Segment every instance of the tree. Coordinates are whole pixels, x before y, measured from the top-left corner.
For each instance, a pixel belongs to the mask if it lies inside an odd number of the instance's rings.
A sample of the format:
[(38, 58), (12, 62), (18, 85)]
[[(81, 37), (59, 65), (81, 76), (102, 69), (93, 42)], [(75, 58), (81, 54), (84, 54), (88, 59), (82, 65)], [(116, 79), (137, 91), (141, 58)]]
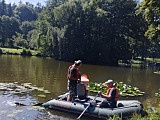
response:
[[(160, 44), (160, 1), (158, 0), (143, 0), (142, 4), (141, 2), (140, 10), (143, 15), (144, 15), (145, 19), (146, 20), (148, 24), (148, 28), (145, 33), (146, 37), (150, 40), (151, 40), (151, 43), (153, 47), (154, 48), (150, 48), (151, 51), (150, 52), (152, 51), (152, 54), (154, 50), (154, 54), (158, 54), (157, 55), (156, 57), (160, 57), (159, 51), (160, 47), (159, 48)], [(154, 56), (155, 58), (155, 55)]]
[(1, 43), (3, 44), (1, 44), (4, 48), (5, 43), (7, 43), (6, 47), (7, 46), (13, 46), (9, 43), (12, 43), (10, 41), (13, 35), (17, 34), (15, 33), (19, 31), (19, 21), (14, 17), (9, 17), (4, 15), (0, 18), (1, 20), (1, 30), (2, 28), (1, 32), (2, 38), (1, 39)]
[[(54, 56), (58, 59), (69, 61), (72, 61), (81, 57), (81, 59), (89, 63), (96, 64), (109, 64), (116, 65), (118, 64), (118, 60), (123, 59), (123, 60), (127, 59), (131, 59), (133, 48), (132, 50), (133, 45), (137, 46), (141, 43), (141, 41), (138, 35), (141, 31), (136, 30), (140, 24), (132, 21), (138, 21), (140, 17), (136, 16), (135, 12), (137, 4), (135, 1), (121, 0), (106, 1), (104, 0), (100, 1), (92, 0), (81, 0), (73, 1), (69, 0), (57, 6), (54, 8), (49, 7), (45, 10), (47, 14), (42, 15), (48, 22), (47, 24), (52, 26), (54, 28), (49, 30), (53, 31), (52, 34), (47, 34), (50, 33), (44, 26), (46, 32), (41, 32), (41, 35), (45, 35), (47, 39), (43, 39), (43, 43), (48, 43), (48, 38), (55, 37), (50, 43), (58, 45), (58, 46), (53, 53), (58, 53)], [(138, 56), (138, 46), (137, 48), (136, 52)], [(36, 39), (42, 42), (40, 39)], [(48, 49), (45, 45), (45, 48)], [(40, 27), (37, 28), (41, 29)]]
[(28, 43), (24, 38), (23, 40), (23, 35), (19, 33), (16, 33), (18, 34), (12, 37), (14, 42), (14, 47), (16, 47), (27, 48), (28, 47)]
[(24, 21), (23, 23), (22, 21), (20, 28), (23, 35), (24, 33), (24, 39), (28, 38), (27, 37), (28, 32), (34, 29), (35, 29), (35, 22)]
[(29, 44), (28, 45), (30, 49), (36, 50), (36, 43), (37, 31), (38, 30), (34, 29), (30, 31), (29, 31), (27, 35), (27, 41)]
[(11, 4), (7, 4), (6, 7), (6, 15), (10, 17), (13, 16), (13, 12)]
[(160, 42), (160, 1), (158, 0), (143, 0), (142, 4), (141, 2), (141, 8), (140, 6), (141, 11), (143, 14), (145, 18), (149, 25), (147, 32), (146, 30), (146, 35), (149, 39), (154, 40), (159, 40)]
[[(105, 51), (100, 54), (101, 56), (102, 60), (103, 58), (105, 63), (106, 62), (111, 65), (116, 65), (118, 64), (118, 60), (123, 59), (121, 60), (131, 59), (132, 55), (132, 50), (130, 44), (132, 40), (135, 43), (136, 38), (137, 40), (136, 33), (134, 30), (137, 25), (135, 21), (137, 21), (137, 19), (135, 15), (135, 8), (137, 4), (135, 1), (131, 0), (130, 1), (126, 0), (115, 0), (111, 1), (104, 1), (100, 4), (99, 5), (100, 8), (106, 12), (105, 22), (103, 22), (103, 24), (105, 27), (106, 28), (101, 28), (104, 33), (102, 38), (104, 38), (103, 43), (101, 46), (104, 46), (103, 51)], [(102, 57), (102, 56), (106, 56), (105, 57)]]
[(43, 9), (43, 5), (42, 7), (41, 3), (38, 2), (34, 9), (35, 12), (37, 13), (41, 13)]
[(20, 5), (16, 7), (14, 12), (16, 17), (22, 21), (22, 22), (25, 21), (33, 21), (37, 19), (37, 15), (32, 8), (26, 5), (22, 4), (20, 4)]
[(0, 1), (0, 16), (5, 15), (6, 15), (6, 5), (5, 0), (1, 0), (3, 1)]

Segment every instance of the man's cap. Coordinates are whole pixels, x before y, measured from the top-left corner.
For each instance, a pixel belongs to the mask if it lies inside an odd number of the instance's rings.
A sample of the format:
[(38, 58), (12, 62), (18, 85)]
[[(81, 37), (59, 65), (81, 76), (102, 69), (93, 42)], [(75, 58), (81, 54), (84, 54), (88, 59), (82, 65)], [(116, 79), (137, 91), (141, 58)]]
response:
[(78, 60), (74, 62), (77, 66), (78, 65), (82, 64), (82, 61), (80, 60)]
[(113, 80), (110, 79), (105, 82), (106, 84), (111, 83), (113, 83)]

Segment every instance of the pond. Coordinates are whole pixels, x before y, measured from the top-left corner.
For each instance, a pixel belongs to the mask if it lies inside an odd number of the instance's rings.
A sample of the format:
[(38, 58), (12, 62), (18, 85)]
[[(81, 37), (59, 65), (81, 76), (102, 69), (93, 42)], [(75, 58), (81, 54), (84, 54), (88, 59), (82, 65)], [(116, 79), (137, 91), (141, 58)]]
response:
[[(59, 95), (67, 91), (67, 85), (66, 72), (68, 68), (72, 63), (60, 61), (57, 61), (51, 58), (30, 57), (11, 55), (1, 55), (0, 58), (0, 119), (11, 120), (21, 120), (25, 119), (30, 120), (48, 120), (52, 119), (63, 120), (73, 120), (79, 116), (64, 112), (47, 110), (42, 107), (38, 106), (32, 106), (33, 104), (38, 103), (45, 102), (52, 98), (56, 98)], [(132, 97), (120, 97), (120, 99), (136, 99), (140, 100), (143, 104), (150, 104), (156, 106), (156, 102), (153, 102), (155, 98), (155, 94), (159, 89), (159, 81), (160, 75), (153, 73), (158, 70), (152, 66), (152, 68), (144, 69), (131, 68), (113, 67), (105, 66), (91, 65), (85, 64), (85, 61), (83, 61), (83, 65), (80, 69), (81, 73), (87, 74), (91, 82), (104, 82), (108, 79), (113, 79), (114, 81), (121, 82), (125, 83), (129, 85), (138, 87), (140, 90), (145, 92), (144, 96)], [(28, 105), (26, 106), (16, 106), (14, 102), (18, 102)], [(83, 117), (82, 120), (88, 120), (88, 117)]]

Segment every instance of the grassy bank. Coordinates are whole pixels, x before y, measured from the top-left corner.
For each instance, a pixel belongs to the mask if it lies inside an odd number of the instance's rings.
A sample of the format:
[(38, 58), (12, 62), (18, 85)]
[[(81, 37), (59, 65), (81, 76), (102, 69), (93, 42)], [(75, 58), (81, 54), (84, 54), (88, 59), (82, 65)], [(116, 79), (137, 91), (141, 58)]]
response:
[[(29, 53), (29, 54), (34, 56), (39, 55), (40, 55), (40, 52), (38, 51), (28, 49), (18, 48), (17, 49), (13, 48), (1, 48), (0, 46), (0, 54), (10, 54), (17, 55), (21, 55), (25, 53)], [(137, 60), (132, 60), (132, 66), (140, 66), (144, 61), (139, 60), (141, 59), (135, 59)], [(160, 63), (160, 58), (153, 58), (155, 59), (151, 58), (146, 58), (146, 62), (149, 62)], [(130, 62), (124, 63), (123, 63), (120, 59), (119, 64), (130, 64)]]
[(0, 53), (2, 54), (6, 54), (19, 55), (23, 55), (34, 56), (39, 55), (39, 52), (34, 50), (26, 49), (21, 49), (7, 48), (0, 48)]
[[(145, 110), (145, 114), (144, 115), (134, 114), (133, 115), (131, 118), (127, 118), (124, 120), (160, 120), (160, 108), (150, 108), (149, 110), (149, 108)], [(115, 116), (112, 118), (106, 119), (109, 120), (122, 120), (122, 118), (117, 116)]]

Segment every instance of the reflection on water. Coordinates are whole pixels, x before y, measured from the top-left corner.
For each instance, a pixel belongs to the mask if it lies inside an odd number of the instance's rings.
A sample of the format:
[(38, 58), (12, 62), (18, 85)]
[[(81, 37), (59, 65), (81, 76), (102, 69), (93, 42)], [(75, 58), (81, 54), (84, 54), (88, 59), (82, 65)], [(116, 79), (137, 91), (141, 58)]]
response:
[[(41, 102), (45, 102), (52, 98), (55, 98), (62, 93), (67, 91), (67, 87), (66, 72), (68, 68), (72, 63), (64, 62), (55, 60), (50, 58), (28, 57), (17, 56), (7, 55), (1, 55), (0, 58), (0, 107), (0, 118), (7, 120), (22, 120), (27, 118), (27, 120), (48, 120), (52, 119), (63, 120), (73, 120), (79, 116), (77, 115), (73, 115), (69, 113), (56, 111), (45, 110), (44, 108), (36, 107), (31, 106), (34, 103)], [(83, 64), (80, 70), (81, 72), (86, 74), (89, 76), (89, 80), (93, 82), (104, 82), (108, 79), (112, 79), (118, 82), (122, 81), (127, 84), (133, 86), (138, 87), (142, 91), (146, 93), (144, 96), (136, 97), (130, 97), (126, 98), (122, 97), (119, 99), (137, 99), (144, 103), (151, 101), (155, 99), (155, 93), (158, 92), (159, 86), (159, 81), (160, 75), (154, 73), (157, 69), (141, 69), (127, 68), (113, 67), (103, 66), (87, 65), (83, 60)], [(22, 106), (18, 107), (13, 103), (18, 102), (29, 105), (30, 106)], [(31, 85), (31, 88), (27, 88), (25, 83), (28, 83), (28, 85)], [(87, 117), (83, 117), (82, 120), (87, 120)], [(34, 90), (37, 88), (38, 90)]]

